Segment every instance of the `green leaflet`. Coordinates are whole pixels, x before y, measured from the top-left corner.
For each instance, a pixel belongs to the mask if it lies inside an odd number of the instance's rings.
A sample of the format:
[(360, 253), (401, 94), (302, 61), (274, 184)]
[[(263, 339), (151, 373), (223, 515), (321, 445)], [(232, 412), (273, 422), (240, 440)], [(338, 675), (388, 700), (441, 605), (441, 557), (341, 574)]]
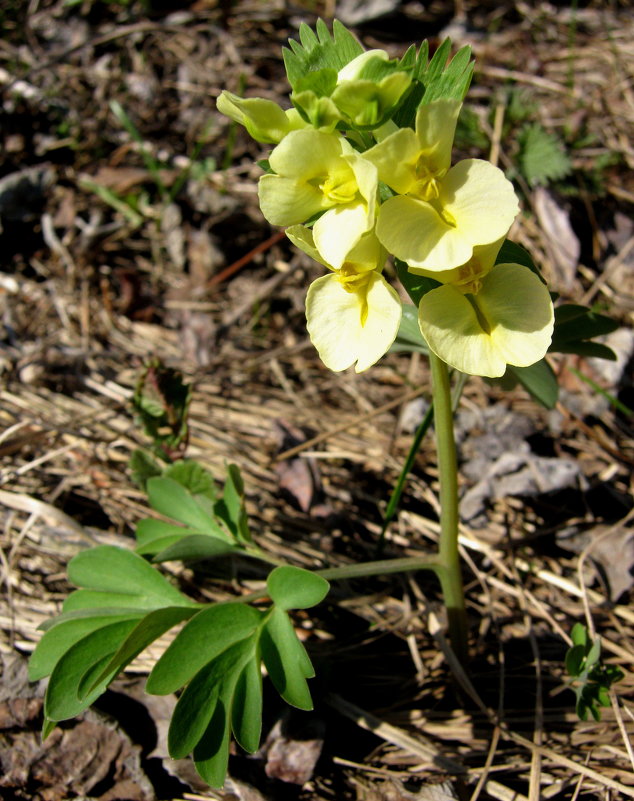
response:
[(168, 694), (177, 690), (189, 681), (195, 674), (229, 647), (242, 640), (250, 638), (256, 631), (262, 619), (262, 614), (252, 607), (241, 603), (227, 603), (214, 605), (199, 612), (186, 624), (156, 664), (147, 681), (147, 691), (153, 694)]
[(315, 676), (312, 664), (303, 646), (298, 638), (288, 615), (281, 609), (274, 607), (269, 616), (262, 632), (261, 643), (263, 659), (274, 686), (287, 703), (305, 710), (311, 710), (313, 706), (306, 679)]
[(328, 592), (329, 588), (328, 582), (319, 576), (306, 570), (288, 565), (275, 568), (269, 575), (267, 582), (267, 586), (270, 596), (277, 608), (284, 610), (293, 609), (305, 609), (316, 605), (322, 601)]

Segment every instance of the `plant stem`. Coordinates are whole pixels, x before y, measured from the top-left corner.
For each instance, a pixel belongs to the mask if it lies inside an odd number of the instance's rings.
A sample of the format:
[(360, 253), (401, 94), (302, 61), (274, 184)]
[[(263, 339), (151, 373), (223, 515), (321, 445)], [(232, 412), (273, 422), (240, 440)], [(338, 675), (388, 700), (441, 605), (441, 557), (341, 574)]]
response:
[(440, 508), (440, 537), (437, 572), (448, 616), (449, 634), (452, 646), (461, 664), (466, 664), (468, 649), (468, 632), (458, 544), (458, 493), (457, 462), (454, 433), (452, 404), (448, 368), (446, 364), (430, 351), (430, 363), (432, 374), (434, 415), (440, 488), (439, 494)]
[(441, 568), (438, 560), (427, 557), (405, 557), (365, 562), (315, 571), (319, 575), (328, 580), (337, 580), (410, 571), (423, 570), (430, 570), (437, 573)]

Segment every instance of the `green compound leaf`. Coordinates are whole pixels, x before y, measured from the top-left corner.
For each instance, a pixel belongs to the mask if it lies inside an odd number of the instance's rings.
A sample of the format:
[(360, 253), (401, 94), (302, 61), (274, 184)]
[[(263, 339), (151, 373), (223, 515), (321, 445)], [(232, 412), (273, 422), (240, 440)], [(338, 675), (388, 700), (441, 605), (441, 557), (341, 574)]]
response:
[(149, 453), (141, 449), (135, 449), (131, 455), (129, 464), (132, 480), (145, 491), (147, 480), (152, 477), (161, 475), (162, 471), (160, 466)]
[(177, 482), (182, 486), (197, 500), (205, 498), (213, 502), (216, 498), (217, 493), (215, 482), (211, 473), (194, 460), (180, 460), (168, 466), (163, 472), (163, 476)]
[(278, 566), (270, 573), (267, 582), (267, 587), (270, 597), (278, 608), (282, 610), (311, 608), (322, 601), (329, 591), (329, 584), (326, 580), (312, 572), (293, 566)]
[(565, 665), (567, 673), (572, 677), (576, 677), (581, 674), (583, 665), (585, 658), (585, 645), (576, 645), (568, 649), (565, 658)]
[(193, 756), (196, 769), (203, 780), (212, 787), (219, 788), (224, 784), (227, 770), (230, 744), (230, 721), (223, 699), (218, 699), (211, 719), (201, 739), (194, 749)]
[(531, 186), (540, 185), (545, 185), (553, 181), (558, 180), (570, 174), (572, 168), (570, 160), (564, 150), (561, 141), (553, 134), (549, 133), (538, 123), (532, 123), (524, 126), (518, 135), (519, 150), (519, 164), (522, 174)]
[(332, 28), (332, 36), (323, 20), (318, 19), (316, 25), (316, 33), (305, 23), (301, 24), (299, 30), (300, 42), (289, 38), (290, 49), (286, 48), (282, 50), (284, 62), (289, 82), (294, 90), (300, 80), (311, 72), (324, 69), (332, 69), (338, 71), (363, 52), (363, 48), (351, 32), (338, 20), (334, 20)]
[(571, 638), (574, 645), (581, 645), (585, 648), (589, 640), (589, 636), (588, 631), (585, 625), (577, 621), (574, 625), (571, 631)]
[(74, 584), (83, 588), (71, 594), (66, 601), (63, 608), (64, 612), (91, 607), (124, 607), (142, 610), (147, 610), (169, 606), (192, 606), (193, 602), (184, 596), (168, 582), (166, 578), (144, 560), (141, 556), (122, 548), (104, 545), (95, 547), (79, 554), (72, 559), (68, 566), (68, 578)]
[(197, 498), (184, 486), (171, 478), (163, 477), (155, 477), (148, 480), (147, 485), (148, 499), (152, 508), (164, 515), (180, 522), (200, 533), (213, 532), (214, 536), (230, 541), (229, 536), (210, 515), (199, 498)]
[[(193, 561), (211, 559), (240, 551), (240, 548), (208, 535), (194, 533), (171, 541), (153, 541), (150, 545), (158, 551), (151, 558), (154, 563), (174, 560)], [(153, 551), (139, 551), (139, 553), (149, 553)]]
[(152, 440), (154, 452), (164, 460), (169, 461), (182, 455), (187, 444), (188, 432), (187, 416), (191, 397), (191, 386), (184, 383), (180, 372), (164, 366), (157, 358), (147, 364), (136, 386), (133, 398), (133, 405), (145, 432)]
[(148, 692), (159, 695), (168, 694), (174, 692), (183, 686), (200, 670), (224, 651), (238, 642), (252, 637), (262, 620), (262, 613), (245, 604), (233, 602), (222, 604), (217, 604), (199, 612), (184, 626), (159, 660), (150, 674), (146, 686)]
[(301, 709), (310, 710), (314, 707), (306, 679), (315, 676), (312, 664), (303, 646), (297, 637), (288, 613), (275, 606), (269, 614), (261, 636), (261, 646), (263, 659), (272, 682), (279, 693), (286, 702)]

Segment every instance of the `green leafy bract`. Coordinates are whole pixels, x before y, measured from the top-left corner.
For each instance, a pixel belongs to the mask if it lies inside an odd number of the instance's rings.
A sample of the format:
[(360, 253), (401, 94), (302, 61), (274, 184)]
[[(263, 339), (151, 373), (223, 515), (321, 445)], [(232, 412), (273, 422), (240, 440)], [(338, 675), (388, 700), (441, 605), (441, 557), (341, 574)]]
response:
[[(473, 75), (474, 63), (471, 59), (471, 49), (468, 45), (460, 49), (452, 59), (448, 61), (451, 49), (451, 40), (445, 39), (429, 61), (429, 44), (426, 39), (421, 46), (416, 58), (412, 84), (409, 90), (393, 118), (398, 127), (413, 127), (418, 106), (440, 99), (456, 99), (462, 101), (468, 90)], [(412, 48), (409, 49), (401, 62), (401, 66), (410, 65), (412, 58)]]
[(316, 33), (305, 23), (301, 24), (299, 30), (300, 42), (289, 38), (290, 49), (283, 47), (283, 57), (288, 79), (292, 88), (296, 89), (301, 79), (312, 72), (325, 69), (338, 71), (363, 52), (363, 48), (358, 41), (348, 29), (336, 19), (333, 23), (332, 30), (332, 37), (323, 19), (318, 19), (316, 25)]

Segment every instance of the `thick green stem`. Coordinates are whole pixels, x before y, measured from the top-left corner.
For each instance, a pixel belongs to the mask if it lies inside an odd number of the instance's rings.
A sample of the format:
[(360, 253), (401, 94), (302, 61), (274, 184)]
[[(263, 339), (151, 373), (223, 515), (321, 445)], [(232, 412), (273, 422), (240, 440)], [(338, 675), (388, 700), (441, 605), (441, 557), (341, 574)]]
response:
[(458, 546), (458, 484), (457, 465), (449, 375), (447, 365), (430, 351), (430, 362), (432, 374), (434, 414), (440, 488), (439, 494), (441, 527), (437, 573), (448, 615), (449, 633), (453, 649), (461, 662), (466, 665), (468, 649), (467, 625), (465, 603)]

